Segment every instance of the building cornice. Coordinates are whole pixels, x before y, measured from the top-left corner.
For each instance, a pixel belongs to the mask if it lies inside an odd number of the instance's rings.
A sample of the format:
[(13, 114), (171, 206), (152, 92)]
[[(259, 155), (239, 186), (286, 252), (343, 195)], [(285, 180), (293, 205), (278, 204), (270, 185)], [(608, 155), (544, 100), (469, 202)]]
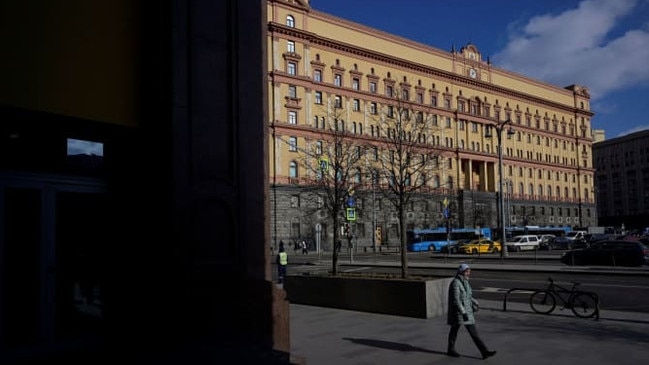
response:
[[(482, 81), (470, 79), (452, 72), (442, 70), (429, 66), (398, 58), (324, 37), (300, 29), (288, 27), (279, 23), (269, 22), (268, 30), (273, 34), (281, 34), (303, 40), (307, 43), (373, 61), (410, 70), (428, 76), (445, 79), (459, 86), (471, 87), (486, 93), (492, 93), (510, 97), (568, 112), (581, 114), (592, 117), (594, 113), (589, 111), (555, 102), (518, 91), (487, 83)], [(503, 70), (491, 66), (489, 71), (512, 76), (549, 88), (554, 92), (572, 95), (573, 92), (556, 86), (552, 86)], [(431, 46), (426, 51), (434, 50)], [(452, 58), (449, 53), (448, 58)]]

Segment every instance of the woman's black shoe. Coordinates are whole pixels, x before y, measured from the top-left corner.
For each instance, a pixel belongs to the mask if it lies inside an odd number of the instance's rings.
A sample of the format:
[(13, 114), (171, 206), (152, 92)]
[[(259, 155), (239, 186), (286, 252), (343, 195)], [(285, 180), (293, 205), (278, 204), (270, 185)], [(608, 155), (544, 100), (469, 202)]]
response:
[(483, 359), (485, 359), (489, 357), (494, 356), (496, 353), (496, 351), (486, 351), (486, 352), (482, 354)]

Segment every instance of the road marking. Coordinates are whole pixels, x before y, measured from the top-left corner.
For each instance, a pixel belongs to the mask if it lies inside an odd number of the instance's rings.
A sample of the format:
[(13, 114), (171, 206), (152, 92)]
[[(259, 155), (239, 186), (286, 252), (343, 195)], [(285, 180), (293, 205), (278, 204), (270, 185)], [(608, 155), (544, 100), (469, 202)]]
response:
[[(474, 292), (495, 293), (507, 293), (510, 289), (505, 288), (487, 287), (483, 287), (479, 289), (473, 289)], [(517, 290), (516, 293), (529, 294), (534, 293), (534, 291), (524, 290)]]

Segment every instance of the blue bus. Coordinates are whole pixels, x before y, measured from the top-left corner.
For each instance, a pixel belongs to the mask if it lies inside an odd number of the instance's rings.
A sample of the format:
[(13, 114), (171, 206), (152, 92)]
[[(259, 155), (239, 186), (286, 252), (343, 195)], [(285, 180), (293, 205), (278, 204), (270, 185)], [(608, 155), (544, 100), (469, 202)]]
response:
[(490, 228), (452, 228), (449, 240), (446, 227), (439, 227), (428, 229), (417, 229), (407, 231), (407, 250), (411, 252), (429, 251), (438, 252), (445, 246), (450, 243), (463, 239), (492, 238), (492, 233)]
[(539, 236), (546, 235), (553, 235), (557, 237), (564, 237), (569, 232), (573, 229), (569, 226), (529, 226), (516, 226), (506, 227), (506, 233), (509, 238), (519, 235), (535, 235)]

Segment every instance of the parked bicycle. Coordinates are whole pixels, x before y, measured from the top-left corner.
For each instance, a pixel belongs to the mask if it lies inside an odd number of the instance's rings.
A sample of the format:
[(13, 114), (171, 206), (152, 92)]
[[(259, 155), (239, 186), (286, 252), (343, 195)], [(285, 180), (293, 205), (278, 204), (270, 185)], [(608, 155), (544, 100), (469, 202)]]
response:
[(556, 308), (557, 300), (561, 302), (562, 306), (560, 309), (571, 309), (576, 316), (583, 318), (589, 318), (597, 315), (599, 318), (599, 300), (598, 295), (592, 292), (582, 291), (578, 289), (580, 283), (572, 281), (573, 285), (571, 289), (566, 288), (555, 284), (553, 279), (550, 276), (548, 288), (536, 290), (530, 297), (530, 306), (536, 313), (545, 314), (549, 314)]

